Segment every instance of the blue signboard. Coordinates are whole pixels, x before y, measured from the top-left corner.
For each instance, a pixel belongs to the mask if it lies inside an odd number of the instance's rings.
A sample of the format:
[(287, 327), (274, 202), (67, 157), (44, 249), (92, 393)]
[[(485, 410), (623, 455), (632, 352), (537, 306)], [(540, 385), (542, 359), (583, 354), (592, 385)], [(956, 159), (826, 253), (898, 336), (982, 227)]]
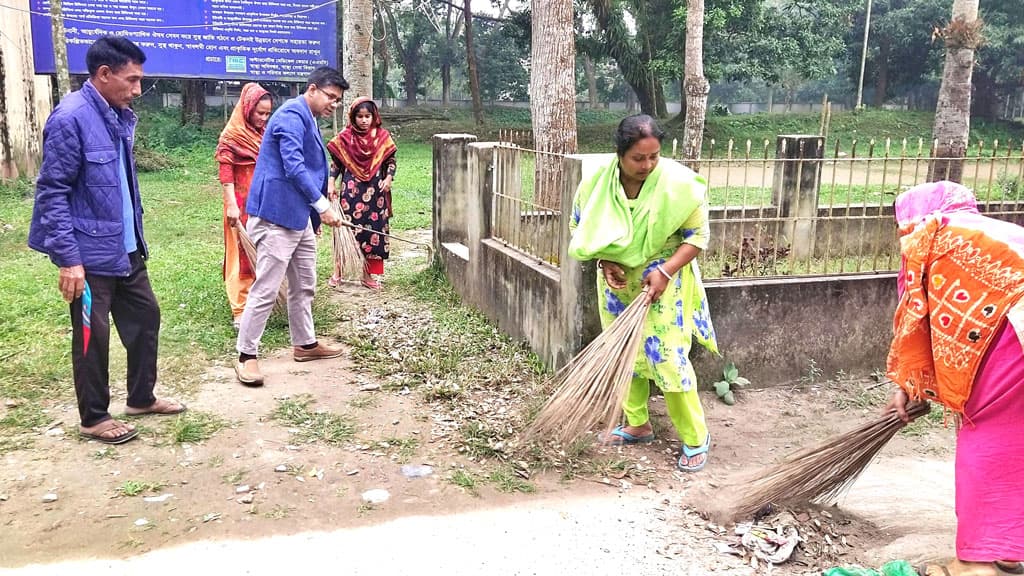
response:
[[(302, 81), (317, 66), (337, 66), (336, 3), (323, 0), (63, 0), (69, 66), (71, 74), (87, 74), (85, 55), (89, 46), (104, 34), (124, 36), (136, 43), (148, 55), (144, 68), (147, 76), (191, 78)], [(29, 0), (33, 14), (31, 21), (36, 72), (41, 74), (55, 73), (50, 17), (48, 0)]]

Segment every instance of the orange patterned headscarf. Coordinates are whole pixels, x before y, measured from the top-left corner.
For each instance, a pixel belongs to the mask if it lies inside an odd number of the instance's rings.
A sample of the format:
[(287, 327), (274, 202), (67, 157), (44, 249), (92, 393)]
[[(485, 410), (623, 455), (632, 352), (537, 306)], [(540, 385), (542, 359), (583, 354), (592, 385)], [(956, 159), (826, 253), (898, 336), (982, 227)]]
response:
[(235, 165), (247, 165), (254, 164), (258, 155), (263, 134), (263, 129), (256, 129), (252, 124), (250, 119), (259, 101), (270, 93), (257, 83), (248, 83), (243, 86), (240, 97), (228, 122), (221, 133), (215, 153), (215, 158), (218, 162)]
[(1024, 229), (1014, 224), (980, 215), (971, 191), (956, 183), (942, 182), (922, 185), (905, 192), (896, 201), (896, 212), (901, 233), (902, 289), (894, 320), (894, 338), (888, 355), (887, 375), (913, 399), (935, 400), (956, 413), (962, 413), (970, 395), (976, 373), (984, 356), (1010, 311), (1024, 297)]
[[(389, 132), (382, 127), (382, 121), (376, 104), (370, 98), (362, 97), (357, 99), (351, 104), (348, 114), (349, 123), (327, 146), (337, 171), (348, 170), (359, 182), (367, 182), (377, 175), (385, 161), (395, 153), (397, 148)], [(365, 104), (373, 116), (370, 128), (362, 132), (356, 127), (355, 118), (358, 109)]]

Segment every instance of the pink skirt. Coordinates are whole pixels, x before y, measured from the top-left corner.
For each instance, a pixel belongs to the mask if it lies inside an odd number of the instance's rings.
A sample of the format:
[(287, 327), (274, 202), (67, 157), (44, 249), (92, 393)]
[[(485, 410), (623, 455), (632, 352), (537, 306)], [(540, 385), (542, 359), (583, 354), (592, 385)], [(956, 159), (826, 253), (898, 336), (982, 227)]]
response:
[(965, 418), (957, 437), (956, 470), (957, 556), (962, 561), (989, 562), (999, 560), (1024, 561), (1024, 352), (1015, 330), (1006, 322), (981, 363), (970, 397), (965, 407)]

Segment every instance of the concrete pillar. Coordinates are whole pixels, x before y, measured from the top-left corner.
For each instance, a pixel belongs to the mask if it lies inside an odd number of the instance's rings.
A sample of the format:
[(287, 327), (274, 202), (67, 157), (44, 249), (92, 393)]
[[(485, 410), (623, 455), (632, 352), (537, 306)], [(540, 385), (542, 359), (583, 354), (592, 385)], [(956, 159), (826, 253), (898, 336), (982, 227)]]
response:
[(476, 140), (476, 136), (467, 134), (440, 134), (433, 137), (433, 199), (432, 222), (433, 242), (435, 253), (439, 255), (443, 243), (450, 242), (466, 244), (468, 239), (466, 223), (466, 207), (470, 198), (465, 185), (468, 167), (467, 148), (468, 144)]
[(563, 314), (562, 325), (567, 331), (566, 337), (561, 339), (569, 346), (555, 355), (555, 368), (560, 368), (570, 360), (587, 344), (601, 332), (596, 285), (596, 261), (579, 262), (568, 255), (569, 235), (569, 224), (572, 217), (572, 204), (576, 189), (583, 177), (583, 156), (575, 155), (562, 158), (562, 170), (564, 174), (562, 178), (559, 249), (560, 295), (561, 304), (560, 308)]
[[(814, 228), (818, 210), (818, 201), (824, 144), (823, 137), (816, 135), (779, 135), (777, 139), (776, 160), (774, 172), (773, 199), (783, 223), (780, 230), (790, 245), (792, 257), (797, 260), (806, 260), (814, 253)], [(777, 241), (777, 246), (784, 244)]]
[(491, 222), (494, 193), (494, 175), (495, 143), (469, 143), (467, 147), (467, 169), (466, 182), (467, 200), (465, 207), (466, 244), (469, 256), (466, 268), (466, 278), (470, 279), (464, 285), (470, 290), (463, 293), (463, 300), (481, 309), (487, 309), (479, 300), (490, 296), (480, 292), (487, 283), (481, 282), (482, 275), (482, 241), (491, 237)]

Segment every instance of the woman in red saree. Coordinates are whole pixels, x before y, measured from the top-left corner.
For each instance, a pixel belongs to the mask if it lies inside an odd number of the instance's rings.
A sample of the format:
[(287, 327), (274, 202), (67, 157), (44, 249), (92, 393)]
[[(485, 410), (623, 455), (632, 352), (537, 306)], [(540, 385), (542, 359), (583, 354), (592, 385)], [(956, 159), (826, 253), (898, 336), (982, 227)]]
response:
[(240, 244), (235, 225), (240, 222), (244, 228), (247, 220), (245, 208), (249, 190), (264, 130), (272, 109), (272, 95), (257, 83), (248, 83), (243, 88), (238, 102), (219, 139), (214, 158), (219, 164), (219, 180), (223, 188), (224, 218), (223, 223), (225, 246), (223, 273), (225, 286), (233, 317), (233, 323), (236, 329), (245, 306), (247, 296), (254, 279), (254, 270)]
[[(362, 229), (356, 231), (356, 237), (366, 261), (362, 282), (365, 287), (375, 289), (381, 286), (374, 276), (383, 274), (385, 261), (389, 256), (390, 243), (387, 235), (390, 231), (389, 221), (393, 214), (391, 196), (392, 183), (397, 167), (395, 156), (397, 148), (389, 132), (383, 128), (378, 108), (371, 99), (363, 97), (353, 101), (349, 111), (349, 124), (327, 146), (332, 159), (331, 184), (339, 175), (343, 176), (341, 186), (336, 192), (342, 210), (351, 222)], [(340, 280), (337, 265), (329, 284), (335, 287)]]

